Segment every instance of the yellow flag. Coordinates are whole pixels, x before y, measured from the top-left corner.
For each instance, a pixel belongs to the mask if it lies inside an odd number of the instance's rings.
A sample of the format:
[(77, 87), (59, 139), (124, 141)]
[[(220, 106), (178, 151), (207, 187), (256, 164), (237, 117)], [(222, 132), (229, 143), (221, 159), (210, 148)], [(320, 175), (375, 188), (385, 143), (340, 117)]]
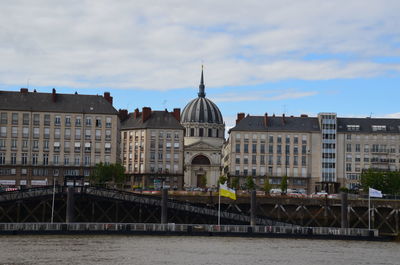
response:
[(219, 189), (220, 195), (226, 197), (230, 198), (234, 200), (236, 200), (236, 195), (235, 190), (231, 189), (227, 187), (226, 183), (224, 184), (220, 184), (220, 188)]

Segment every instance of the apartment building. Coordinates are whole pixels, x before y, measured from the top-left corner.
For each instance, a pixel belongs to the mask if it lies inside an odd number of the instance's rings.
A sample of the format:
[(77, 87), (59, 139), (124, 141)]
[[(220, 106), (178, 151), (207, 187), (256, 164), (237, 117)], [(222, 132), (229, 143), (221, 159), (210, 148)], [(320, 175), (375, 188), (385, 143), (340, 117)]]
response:
[(0, 185), (30, 186), (45, 185), (53, 184), (53, 180), (62, 183), (64, 176), (82, 175), (88, 177), (96, 163), (116, 163), (119, 159), (119, 122), (118, 113), (112, 105), (113, 99), (107, 91), (103, 96), (94, 95), (62, 94), (56, 93), (55, 89), (50, 93), (29, 92), (27, 88), (22, 88), (20, 92), (0, 91)]
[(272, 116), (252, 116), (239, 113), (237, 118), (236, 125), (229, 132), (229, 138), (224, 146), (223, 155), (223, 166), (224, 174), (231, 177), (238, 177), (243, 184), (246, 176), (252, 176), (256, 184), (262, 186), (267, 176), (271, 184), (279, 185), (283, 176), (288, 176), (289, 188), (302, 188), (310, 192), (325, 190), (331, 192), (337, 192), (339, 187), (356, 188), (360, 186), (360, 176), (363, 170), (370, 168), (375, 168), (385, 170), (399, 170), (400, 144), (400, 119), (344, 118), (338, 118), (335, 113), (321, 113), (316, 117), (309, 117), (305, 114), (300, 117)]
[(160, 189), (162, 185), (172, 188), (181, 189), (183, 184), (183, 171), (184, 129), (180, 123), (180, 109), (174, 109), (173, 112), (163, 111), (152, 111), (151, 108), (144, 107), (141, 112), (137, 109), (128, 115), (126, 114), (121, 124), (121, 138), (122, 162), (126, 170), (126, 174), (131, 175), (131, 184), (146, 187), (153, 186)]
[(319, 149), (321, 144), (321, 135), (320, 133), (318, 119), (311, 119), (306, 116), (301, 117), (269, 116), (266, 114), (263, 116), (252, 116), (239, 113), (236, 122), (236, 126), (229, 130), (229, 138), (224, 146), (223, 155), (223, 168), (224, 174), (230, 177), (239, 177), (240, 183), (244, 184), (246, 176), (252, 176), (255, 183), (260, 186), (264, 185), (267, 175), (271, 184), (279, 185), (283, 176), (288, 176), (289, 187), (298, 188), (306, 188), (310, 186), (311, 182), (311, 176), (317, 174), (317, 168), (313, 165), (317, 164), (321, 159), (319, 155), (311, 150)]

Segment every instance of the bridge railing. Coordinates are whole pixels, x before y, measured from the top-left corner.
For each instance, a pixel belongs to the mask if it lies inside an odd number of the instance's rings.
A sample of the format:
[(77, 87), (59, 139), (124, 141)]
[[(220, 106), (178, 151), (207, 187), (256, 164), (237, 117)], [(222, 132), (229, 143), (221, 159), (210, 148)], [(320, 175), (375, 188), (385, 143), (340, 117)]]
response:
[(252, 233), (261, 235), (266, 234), (279, 234), (292, 235), (315, 236), (334, 236), (369, 237), (378, 237), (378, 230), (374, 230), (351, 228), (312, 227), (291, 227), (269, 226), (226, 225), (186, 224), (178, 224), (172, 223), (168, 224), (148, 223), (59, 223), (0, 223), (0, 233), (3, 232), (15, 231), (36, 232), (40, 233), (45, 231), (50, 232), (60, 231), (81, 232), (139, 232), (168, 232), (195, 233), (199, 232), (212, 233), (224, 233), (237, 234)]

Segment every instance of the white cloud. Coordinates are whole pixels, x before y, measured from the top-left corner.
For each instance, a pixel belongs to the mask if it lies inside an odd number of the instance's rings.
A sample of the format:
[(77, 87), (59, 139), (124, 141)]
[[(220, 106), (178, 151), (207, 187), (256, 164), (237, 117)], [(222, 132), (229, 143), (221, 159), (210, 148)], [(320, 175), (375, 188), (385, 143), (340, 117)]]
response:
[[(372, 62), (375, 56), (400, 56), (398, 37), (400, 33), (400, 21), (398, 17), (400, 1), (352, 0), (321, 1), (317, 0), (299, 1), (210, 1), (108, 1), (104, 0), (90, 1), (52, 1), (48, 0), (28, 1), (13, 0), (0, 2), (0, 82), (7, 85), (24, 84), (28, 78), (33, 86), (45, 86), (133, 88), (165, 90), (193, 86), (194, 80), (198, 80), (199, 65), (204, 59), (207, 73), (207, 85), (214, 86), (249, 85), (270, 81), (294, 78), (308, 80), (367, 77), (383, 75), (390, 71), (400, 73), (400, 65)], [(308, 56), (323, 56), (317, 60), (303, 60)]]
[(278, 101), (282, 100), (295, 99), (312, 96), (317, 94), (317, 91), (299, 91), (295, 89), (282, 89), (278, 90), (258, 91), (251, 91), (247, 90), (240, 92), (230, 92), (222, 94), (211, 96), (212, 100), (216, 102), (232, 102), (255, 101)]

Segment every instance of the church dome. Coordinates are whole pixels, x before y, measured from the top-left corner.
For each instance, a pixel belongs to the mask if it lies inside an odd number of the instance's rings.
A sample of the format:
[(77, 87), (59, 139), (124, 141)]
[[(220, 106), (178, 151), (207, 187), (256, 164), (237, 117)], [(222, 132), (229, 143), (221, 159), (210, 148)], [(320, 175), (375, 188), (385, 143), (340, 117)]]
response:
[(223, 119), (220, 111), (216, 104), (211, 101), (205, 97), (205, 87), (204, 83), (203, 70), (202, 70), (200, 83), (199, 88), (198, 98), (191, 100), (186, 106), (183, 110), (181, 118), (181, 122), (184, 123), (189, 122), (204, 123), (223, 124)]

